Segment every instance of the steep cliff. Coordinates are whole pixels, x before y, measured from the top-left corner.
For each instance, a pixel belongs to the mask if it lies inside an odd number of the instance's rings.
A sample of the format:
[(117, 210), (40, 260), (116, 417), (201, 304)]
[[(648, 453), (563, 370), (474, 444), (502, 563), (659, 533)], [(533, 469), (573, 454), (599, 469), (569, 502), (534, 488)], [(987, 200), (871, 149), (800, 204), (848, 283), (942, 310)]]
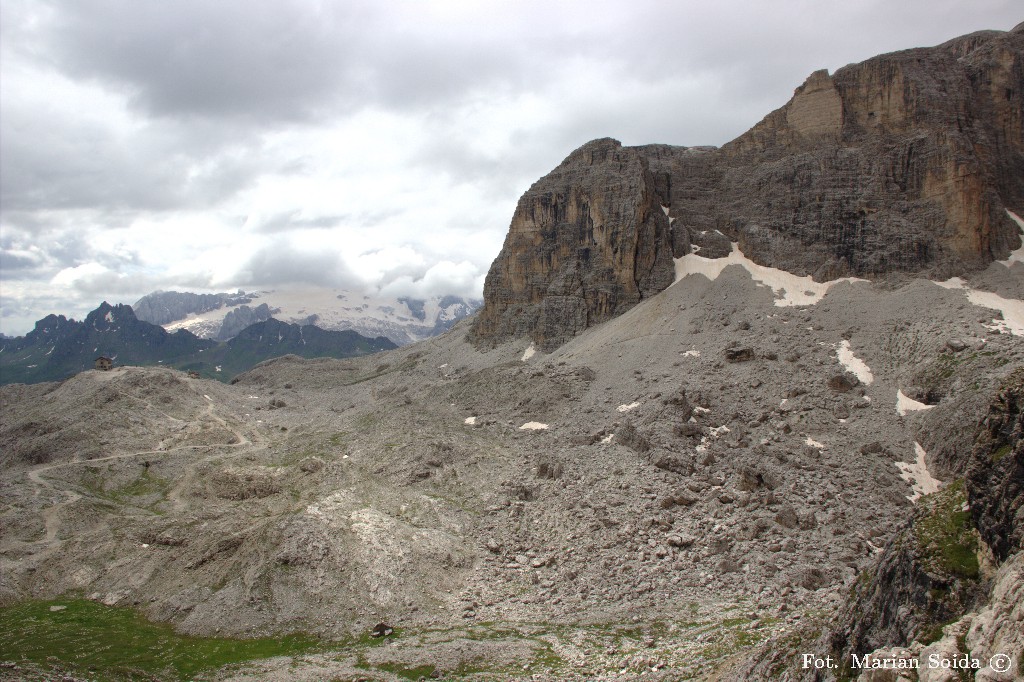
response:
[(542, 349), (553, 349), (591, 325), (610, 319), (670, 285), (674, 278), (672, 239), (668, 221), (645, 156), (637, 149), (623, 147), (616, 140), (604, 139), (591, 142), (572, 153), (560, 166), (532, 186), (519, 201), (503, 249), (489, 271), (485, 284), (485, 306), (477, 318), (473, 332), (478, 338), (498, 340), (529, 334)]
[[(887, 545), (874, 570), (865, 574), (855, 587), (853, 597), (832, 636), (832, 644), (842, 660), (849, 660), (849, 654), (862, 655), (881, 648), (910, 647), (915, 640), (958, 655), (1005, 654), (1024, 667), (1024, 634), (1019, 627), (1020, 602), (1005, 595), (1024, 593), (1024, 576), (1020, 554), (1024, 517), (1024, 367), (1010, 374), (992, 399), (987, 414), (977, 428), (965, 479), (954, 483), (938, 493), (925, 497), (906, 529)], [(912, 655), (926, 660), (929, 649), (911, 646)], [(991, 675), (980, 679), (1014, 679), (1012, 670), (1008, 676)]]
[[(700, 202), (698, 212), (733, 239), (755, 261), (824, 280), (850, 274), (874, 278), (894, 271), (946, 277), (986, 265), (1020, 243), (1017, 229), (1005, 212), (1024, 208), (1024, 141), (1021, 117), (1024, 86), (1024, 24), (1007, 33), (989, 31), (958, 38), (939, 46), (894, 53), (842, 68), (832, 77), (822, 70), (811, 75), (787, 104), (712, 157), (722, 175), (711, 201)], [(691, 175), (673, 174), (674, 188), (683, 200)]]
[(527, 334), (543, 348), (553, 348), (588, 327), (618, 314), (672, 283), (672, 256), (683, 256), (695, 245), (705, 257), (725, 256), (734, 241), (753, 261), (823, 281), (849, 275), (877, 278), (903, 273), (943, 278), (975, 271), (1020, 246), (1019, 230), (1006, 211), (1024, 212), (1024, 29), (1023, 23), (1009, 32), (985, 31), (958, 38), (938, 46), (893, 53), (842, 68), (832, 75), (815, 71), (784, 105), (723, 148), (658, 146), (624, 147), (608, 138), (584, 145), (523, 195), (513, 217), (507, 239), (485, 282), (485, 304), (471, 334), (477, 342), (494, 343)]

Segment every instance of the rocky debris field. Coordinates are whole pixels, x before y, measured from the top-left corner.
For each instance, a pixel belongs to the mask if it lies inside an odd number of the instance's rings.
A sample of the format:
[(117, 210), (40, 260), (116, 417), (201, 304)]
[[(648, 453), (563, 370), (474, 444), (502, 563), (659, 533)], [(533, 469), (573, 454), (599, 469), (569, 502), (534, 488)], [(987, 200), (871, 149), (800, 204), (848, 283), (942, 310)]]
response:
[(88, 371), (59, 384), (0, 387), (0, 596), (6, 603), (76, 593), (109, 605), (131, 606), (186, 633), (244, 637), (302, 630), (336, 641), (363, 636), (382, 620), (398, 630), (380, 646), (269, 660), (220, 671), (219, 679), (401, 679), (398, 672), (421, 669), (469, 679), (674, 679), (704, 678), (735, 655), (840, 608), (850, 587), (915, 509), (911, 499), (960, 473), (948, 449), (985, 414), (988, 394), (1024, 357), (1021, 338), (993, 328), (994, 311), (972, 305), (964, 292), (917, 280), (895, 289), (864, 283), (836, 284), (815, 306), (779, 306), (774, 292), (736, 265), (712, 280), (692, 275), (604, 325), (590, 328), (552, 353), (529, 352), (527, 339), (481, 350), (466, 342), (466, 324), (439, 338), (355, 360), (310, 360), (288, 357), (263, 363), (226, 385), (163, 369), (122, 367), (110, 372)]

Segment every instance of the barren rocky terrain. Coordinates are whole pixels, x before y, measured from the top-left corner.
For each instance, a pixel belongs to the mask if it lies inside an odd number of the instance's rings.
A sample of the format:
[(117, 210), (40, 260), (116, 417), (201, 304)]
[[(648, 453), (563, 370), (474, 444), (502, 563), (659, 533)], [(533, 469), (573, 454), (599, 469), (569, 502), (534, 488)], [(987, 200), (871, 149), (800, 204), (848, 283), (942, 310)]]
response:
[[(1020, 337), (994, 329), (994, 311), (970, 305), (965, 292), (918, 280), (896, 290), (861, 282), (834, 285), (817, 304), (793, 308), (739, 266), (728, 267), (714, 280), (693, 274), (621, 316), (545, 355), (518, 341), (481, 351), (467, 342), (464, 325), (437, 339), (356, 360), (304, 360), (290, 356), (265, 363), (226, 385), (163, 369), (122, 367), (109, 372), (88, 371), (59, 384), (2, 387), (2, 596), (5, 602), (78, 593), (110, 605), (130, 605), (185, 632), (236, 637), (304, 630), (334, 641), (365, 633), (381, 620), (401, 629), (392, 643), (357, 654), (344, 648), (295, 660), (275, 659), (220, 673), (222, 679), (398, 679), (391, 670), (420, 666), (479, 679), (630, 679), (644, 671), (649, 679), (704, 678), (743, 650), (833, 612), (912, 509), (915, 493), (954, 474), (926, 452), (960, 436), (961, 424), (983, 417), (986, 397), (1024, 358)], [(1018, 278), (1020, 265), (995, 264), (990, 279)]]
[[(626, 147), (609, 138), (585, 144), (523, 195), (485, 285), (483, 309), (445, 334), (394, 350), (347, 360), (278, 357), (221, 384), (167, 369), (126, 367), (82, 373), (60, 383), (0, 386), (0, 612), (20, 648), (0, 648), (0, 680), (64, 675), (79, 680), (113, 673), (108, 661), (87, 659), (70, 627), (110, 613), (141, 613), (174, 631), (138, 621), (123, 629), (161, 633), (116, 679), (333, 680), (471, 679), (476, 680), (1014, 680), (1024, 676), (1021, 545), (1024, 540), (1024, 275), (1021, 107), (1024, 25), (880, 57), (807, 79), (787, 105), (723, 148)], [(984, 660), (984, 669), (918, 669), (907, 675), (855, 665), (856, 656), (919, 664), (933, 656)], [(250, 640), (251, 652), (153, 663), (185, 633), (190, 651)], [(96, 611), (98, 603), (136, 611)]]

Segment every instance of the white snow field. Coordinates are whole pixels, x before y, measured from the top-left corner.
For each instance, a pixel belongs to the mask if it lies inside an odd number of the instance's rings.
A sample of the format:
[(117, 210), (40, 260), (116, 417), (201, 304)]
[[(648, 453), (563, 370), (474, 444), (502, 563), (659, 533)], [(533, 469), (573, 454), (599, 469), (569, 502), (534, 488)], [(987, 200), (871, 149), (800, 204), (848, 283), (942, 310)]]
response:
[(905, 395), (902, 390), (897, 389), (897, 398), (896, 411), (901, 416), (906, 416), (907, 412), (926, 410), (930, 409), (934, 407), (915, 400)]
[(798, 276), (779, 269), (758, 265), (744, 255), (740, 250), (737, 243), (733, 241), (731, 253), (727, 257), (714, 259), (705, 258), (694, 253), (675, 259), (675, 281), (677, 282), (689, 275), (700, 274), (713, 281), (730, 265), (739, 265), (749, 272), (753, 280), (761, 285), (771, 288), (775, 297), (775, 305), (781, 307), (811, 305), (818, 303), (832, 286), (841, 282), (867, 282), (868, 280), (857, 278), (843, 278), (826, 282), (816, 282), (809, 276)]
[(1024, 336), (1024, 301), (1017, 299), (1008, 299), (991, 292), (981, 291), (968, 287), (964, 281), (957, 276), (943, 282), (933, 282), (937, 285), (947, 289), (957, 289), (964, 290), (969, 301), (977, 306), (998, 310), (1002, 314), (1003, 320), (993, 319), (992, 324), (986, 326), (990, 329), (1005, 332), (1018, 336)]
[(916, 461), (911, 463), (895, 462), (901, 473), (901, 477), (911, 485), (914, 492), (906, 497), (915, 503), (921, 496), (937, 492), (943, 483), (931, 475), (927, 468), (925, 460), (926, 452), (920, 444), (915, 442)]
[(837, 348), (837, 357), (840, 363), (849, 371), (855, 375), (862, 384), (869, 385), (873, 383), (874, 377), (870, 368), (865, 362), (854, 355), (848, 340), (842, 340)]
[(998, 262), (1009, 267), (1014, 263), (1024, 263), (1024, 219), (1011, 211), (1007, 210), (1007, 214), (1017, 223), (1021, 231), (1022, 241), (1022, 246), (1011, 253), (1007, 260)]
[[(264, 302), (274, 311), (275, 318), (288, 323), (304, 322), (311, 315), (317, 315), (316, 325), (322, 329), (333, 330), (352, 329), (367, 336), (390, 335), (407, 342), (427, 338), (436, 321), (445, 322), (454, 319), (458, 311), (459, 305), (441, 306), (442, 298), (432, 297), (424, 301), (421, 321), (408, 305), (394, 297), (371, 295), (329, 288), (301, 287), (254, 292), (256, 296), (247, 305), (254, 308)], [(186, 329), (203, 337), (212, 337), (218, 332), (226, 315), (232, 308), (224, 307), (199, 314), (191, 314), (185, 319), (163, 325), (167, 331), (173, 332), (179, 329)]]

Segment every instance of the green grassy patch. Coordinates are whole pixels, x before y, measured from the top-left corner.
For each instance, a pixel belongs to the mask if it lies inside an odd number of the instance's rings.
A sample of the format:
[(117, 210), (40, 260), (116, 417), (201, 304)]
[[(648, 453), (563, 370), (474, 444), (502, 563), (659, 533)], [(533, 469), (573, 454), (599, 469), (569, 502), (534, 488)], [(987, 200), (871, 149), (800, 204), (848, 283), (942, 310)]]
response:
[[(191, 680), (200, 672), (235, 663), (278, 656), (303, 654), (326, 649), (326, 644), (308, 635), (296, 634), (270, 638), (246, 639), (195, 637), (179, 634), (169, 625), (150, 622), (133, 609), (109, 607), (83, 599), (60, 599), (49, 601), (31, 601), (0, 609), (0, 661), (30, 661), (47, 669), (57, 663), (92, 678), (115, 681), (136, 679)], [(53, 611), (50, 607), (64, 607)]]
[(1000, 447), (991, 455), (990, 460), (993, 463), (997, 463), (1010, 454), (1012, 449), (1011, 444), (1007, 443)]
[(129, 502), (136, 498), (143, 498), (156, 495), (161, 498), (165, 496), (170, 484), (168, 480), (151, 474), (147, 468), (130, 484), (111, 490), (108, 494), (110, 498), (119, 502)]
[(923, 498), (922, 503), (925, 514), (915, 522), (914, 531), (923, 560), (927, 567), (964, 579), (974, 580), (979, 577), (979, 564), (977, 556), (977, 540), (973, 530), (970, 512), (962, 510), (966, 500), (962, 481), (956, 481), (938, 492)]

